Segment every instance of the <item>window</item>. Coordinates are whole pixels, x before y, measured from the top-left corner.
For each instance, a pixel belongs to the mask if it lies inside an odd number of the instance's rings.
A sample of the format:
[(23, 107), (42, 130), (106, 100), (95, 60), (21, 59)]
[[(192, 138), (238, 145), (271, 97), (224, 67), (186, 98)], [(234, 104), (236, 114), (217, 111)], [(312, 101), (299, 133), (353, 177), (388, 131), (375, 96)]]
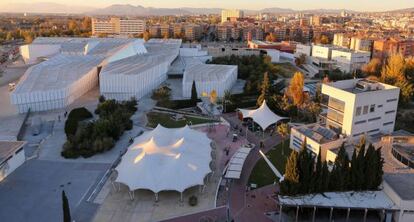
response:
[(367, 105), (363, 107), (363, 113), (364, 115), (368, 113), (368, 105)]
[(359, 121), (355, 122), (355, 125), (360, 125), (358, 124), (366, 123), (366, 120), (361, 120), (363, 121)]
[(22, 147), (16, 151), (15, 154), (17, 154), (23, 150), (23, 147)]
[(382, 108), (383, 107), (382, 103), (381, 105), (378, 105), (378, 108)]
[(385, 101), (387, 102), (393, 102), (398, 100), (395, 98), (393, 99), (389, 99)]
[(370, 106), (370, 113), (374, 112), (375, 110), (375, 105), (376, 104)]
[(390, 114), (395, 112), (395, 110), (390, 110), (392, 111), (386, 111), (385, 114)]
[(381, 119), (381, 117), (375, 117), (377, 118), (372, 118), (368, 120), (368, 122), (375, 121)]
[(362, 115), (361, 114), (362, 107), (361, 109), (361, 107), (357, 107), (356, 112), (356, 116)]
[(371, 133), (379, 131), (379, 129), (376, 129), (368, 131), (368, 133)]
[(395, 122), (392, 121), (391, 122), (387, 122), (382, 125), (384, 126), (391, 125)]

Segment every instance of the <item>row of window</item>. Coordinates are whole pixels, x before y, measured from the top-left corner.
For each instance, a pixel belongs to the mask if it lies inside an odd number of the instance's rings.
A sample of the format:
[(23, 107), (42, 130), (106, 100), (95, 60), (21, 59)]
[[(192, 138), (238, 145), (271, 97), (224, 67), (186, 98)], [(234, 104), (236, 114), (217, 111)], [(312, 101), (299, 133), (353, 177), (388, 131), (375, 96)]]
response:
[(373, 105), (366, 105), (362, 107), (362, 106), (357, 107), (356, 112), (356, 116), (358, 116), (368, 114), (368, 110), (370, 113), (375, 112), (375, 104), (371, 104)]

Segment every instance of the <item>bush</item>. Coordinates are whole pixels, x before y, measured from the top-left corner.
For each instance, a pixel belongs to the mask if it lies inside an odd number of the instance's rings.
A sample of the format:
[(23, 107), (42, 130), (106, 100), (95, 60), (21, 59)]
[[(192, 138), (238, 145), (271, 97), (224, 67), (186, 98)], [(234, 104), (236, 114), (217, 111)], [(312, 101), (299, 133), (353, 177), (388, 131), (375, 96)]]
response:
[(83, 120), (88, 119), (93, 117), (92, 113), (87, 110), (86, 108), (82, 107), (74, 109), (69, 113), (68, 118), (65, 123), (65, 132), (67, 136), (73, 135), (75, 134), (78, 127), (78, 123)]
[(162, 101), (158, 101), (156, 105), (160, 107), (163, 107), (171, 109), (179, 109), (190, 108), (196, 106), (197, 102), (198, 102), (202, 101), (199, 99), (198, 98), (194, 104), (194, 101), (190, 99), (185, 99), (187, 100), (172, 100), (167, 103), (163, 103)]
[(188, 202), (190, 206), (196, 206), (198, 203), (198, 198), (195, 196), (193, 195), (189, 197), (189, 201)]

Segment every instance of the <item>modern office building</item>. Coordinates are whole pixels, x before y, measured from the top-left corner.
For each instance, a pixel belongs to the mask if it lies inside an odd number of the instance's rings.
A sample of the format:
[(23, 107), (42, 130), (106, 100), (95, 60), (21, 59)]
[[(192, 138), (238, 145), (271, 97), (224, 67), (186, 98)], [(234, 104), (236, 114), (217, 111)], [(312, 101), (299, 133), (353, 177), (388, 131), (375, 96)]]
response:
[(360, 51), (371, 52), (372, 50), (373, 44), (373, 40), (365, 38), (356, 37), (352, 37), (351, 40), (349, 49), (356, 51)]
[(237, 79), (237, 66), (231, 65), (225, 65), (203, 64), (198, 64), (191, 66), (185, 70), (184, 75), (182, 82), (183, 86), (183, 97), (191, 97), (191, 91), (193, 82), (195, 82), (196, 87), (198, 96), (209, 95), (214, 89), (216, 92), (218, 97), (223, 97), (226, 90), (230, 90), (235, 83)]
[(244, 16), (244, 12), (240, 10), (232, 9), (224, 9), (226, 10), (222, 10), (221, 15), (221, 21), (222, 23), (238, 19), (239, 18), (243, 18)]
[(202, 31), (200, 26), (195, 24), (189, 24), (184, 27), (185, 37), (185, 39), (189, 41), (196, 41), (200, 39)]
[(124, 19), (118, 18), (112, 17), (114, 18), (107, 19), (103, 19), (93, 18), (92, 21), (92, 35), (106, 34), (127, 35), (141, 34), (144, 32), (145, 28), (145, 22), (144, 20), (132, 19)]
[(325, 97), (324, 105), (327, 110), (326, 114), (320, 115), (325, 121), (327, 127), (338, 133), (351, 137), (357, 137), (365, 134), (369, 135), (381, 133), (390, 133), (394, 131), (400, 88), (378, 82), (364, 79), (352, 79), (322, 84), (322, 93)]

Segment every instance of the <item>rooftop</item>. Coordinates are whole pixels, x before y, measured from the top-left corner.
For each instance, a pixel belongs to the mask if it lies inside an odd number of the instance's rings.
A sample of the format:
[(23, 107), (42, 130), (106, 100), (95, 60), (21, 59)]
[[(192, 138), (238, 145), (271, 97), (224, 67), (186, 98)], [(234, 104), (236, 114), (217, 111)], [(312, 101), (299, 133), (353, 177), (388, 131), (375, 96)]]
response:
[(23, 144), (27, 143), (23, 141), (0, 141), (0, 166), (5, 161), (11, 156), (19, 149), (25, 145)]
[(312, 124), (311, 124), (295, 127), (295, 129), (307, 137), (322, 144), (337, 140), (339, 138), (337, 133), (336, 133), (332, 130), (329, 129), (316, 123)]
[(328, 83), (322, 85), (326, 85), (340, 89), (350, 93), (356, 94), (369, 92), (376, 91), (387, 90), (391, 90), (398, 89), (398, 87), (386, 84), (376, 81), (365, 79), (351, 79), (347, 80), (343, 80), (335, 82)]
[(230, 76), (231, 76), (233, 71), (237, 70), (237, 66), (231, 65), (224, 65), (204, 64), (195, 64), (193, 65), (188, 67), (185, 71), (183, 81), (186, 82), (201, 81), (205, 82), (212, 81), (218, 81), (226, 79)]
[(406, 200), (414, 200), (414, 188), (413, 190), (414, 184), (414, 174), (408, 173), (404, 174), (404, 173), (400, 174), (386, 174), (384, 175), (384, 179), (391, 188), (399, 195), (401, 199)]

